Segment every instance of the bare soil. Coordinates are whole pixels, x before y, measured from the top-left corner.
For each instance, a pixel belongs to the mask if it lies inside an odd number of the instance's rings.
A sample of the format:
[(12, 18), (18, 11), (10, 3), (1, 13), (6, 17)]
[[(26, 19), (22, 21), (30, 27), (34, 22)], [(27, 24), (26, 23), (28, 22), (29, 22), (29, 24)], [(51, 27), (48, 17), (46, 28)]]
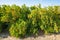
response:
[(4, 33), (6, 32), (2, 33), (0, 33), (0, 40), (55, 40), (60, 40), (60, 34), (56, 34), (46, 35), (40, 35), (36, 37), (31, 36), (31, 37), (22, 38), (22, 39), (21, 38), (17, 38), (9, 36), (9, 33), (8, 32)]

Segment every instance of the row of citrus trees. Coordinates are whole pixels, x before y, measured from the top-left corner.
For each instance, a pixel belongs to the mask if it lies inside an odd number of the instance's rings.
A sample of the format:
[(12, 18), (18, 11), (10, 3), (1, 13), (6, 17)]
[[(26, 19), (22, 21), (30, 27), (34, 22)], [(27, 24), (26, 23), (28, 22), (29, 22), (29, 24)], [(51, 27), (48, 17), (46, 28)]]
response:
[[(6, 25), (7, 22), (8, 27), (7, 28), (7, 30), (9, 30), (10, 35), (16, 37), (23, 37), (27, 35), (36, 35), (37, 36), (40, 32), (41, 34), (41, 31), (45, 33), (43, 34), (56, 33), (60, 32), (60, 6), (51, 6), (43, 8), (41, 8), (40, 3), (38, 6), (34, 6), (28, 7), (25, 5), (20, 6), (22, 7), (15, 5), (10, 6), (8, 5), (4, 5), (0, 6), (0, 32), (2, 32), (3, 28), (4, 25)], [(5, 23), (5, 24), (4, 24), (4, 23)], [(5, 27), (6, 27), (6, 26), (5, 26)]]

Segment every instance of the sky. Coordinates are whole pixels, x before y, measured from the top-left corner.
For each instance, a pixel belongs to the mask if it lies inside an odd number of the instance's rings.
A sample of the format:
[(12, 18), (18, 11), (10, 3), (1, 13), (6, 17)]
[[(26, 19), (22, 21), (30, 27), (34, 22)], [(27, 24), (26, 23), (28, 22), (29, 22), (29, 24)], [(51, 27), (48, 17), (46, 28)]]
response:
[(0, 0), (0, 5), (7, 4), (5, 5), (10, 5), (15, 4), (20, 6), (24, 4), (26, 4), (26, 6), (31, 6), (41, 4), (42, 8), (43, 7), (51, 6), (58, 5), (60, 6), (60, 0)]

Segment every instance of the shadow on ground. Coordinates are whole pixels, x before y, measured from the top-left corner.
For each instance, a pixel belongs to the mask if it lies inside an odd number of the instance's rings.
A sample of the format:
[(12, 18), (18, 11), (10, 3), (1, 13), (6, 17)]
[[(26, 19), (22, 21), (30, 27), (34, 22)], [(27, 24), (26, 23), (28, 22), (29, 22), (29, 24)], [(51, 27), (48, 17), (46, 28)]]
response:
[(7, 38), (9, 35), (9, 33), (5, 31), (0, 33), (0, 38)]

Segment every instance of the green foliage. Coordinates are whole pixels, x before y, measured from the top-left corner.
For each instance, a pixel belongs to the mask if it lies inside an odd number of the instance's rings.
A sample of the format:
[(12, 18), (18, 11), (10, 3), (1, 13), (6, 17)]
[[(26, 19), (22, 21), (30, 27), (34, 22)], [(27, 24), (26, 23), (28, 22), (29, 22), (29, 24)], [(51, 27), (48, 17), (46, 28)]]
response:
[(60, 6), (51, 6), (43, 8), (42, 9), (40, 4), (37, 6), (35, 6), (27, 7), (25, 4), (21, 6), (21, 7), (14, 4), (15, 5), (10, 6), (8, 5), (4, 5), (0, 6), (0, 33), (3, 29), (3, 26), (7, 23), (9, 29), (8, 29), (11, 36), (20, 37), (27, 35), (36, 35), (37, 36), (40, 32), (40, 31), (44, 30), (42, 31), (46, 34), (52, 33), (56, 33), (60, 32)]
[(27, 23), (24, 21), (20, 19), (18, 20), (20, 21), (15, 22), (17, 23), (12, 24), (10, 29), (9, 29), (11, 36), (20, 37), (25, 36), (27, 27)]
[(31, 23), (30, 24), (30, 28), (29, 26), (27, 27), (31, 29), (29, 30), (31, 34), (36, 35), (38, 35), (39, 27), (38, 22), (40, 15), (39, 16), (38, 12), (39, 14), (38, 9), (34, 9), (36, 10), (32, 10), (31, 12), (32, 13), (28, 15), (28, 17)]
[[(41, 29), (45, 31), (45, 34), (52, 33), (58, 33), (59, 29), (58, 31), (58, 26), (56, 25), (58, 25), (56, 21), (59, 20), (57, 18), (57, 16), (55, 15), (59, 15), (54, 13), (52, 10), (51, 10), (51, 6), (50, 9), (49, 7), (45, 14), (42, 14), (41, 18), (42, 24), (40, 27)], [(58, 21), (58, 23), (59, 23), (59, 22)], [(57, 19), (57, 20), (56, 20), (56, 19)]]
[(0, 20), (0, 33), (2, 30), (2, 24)]

